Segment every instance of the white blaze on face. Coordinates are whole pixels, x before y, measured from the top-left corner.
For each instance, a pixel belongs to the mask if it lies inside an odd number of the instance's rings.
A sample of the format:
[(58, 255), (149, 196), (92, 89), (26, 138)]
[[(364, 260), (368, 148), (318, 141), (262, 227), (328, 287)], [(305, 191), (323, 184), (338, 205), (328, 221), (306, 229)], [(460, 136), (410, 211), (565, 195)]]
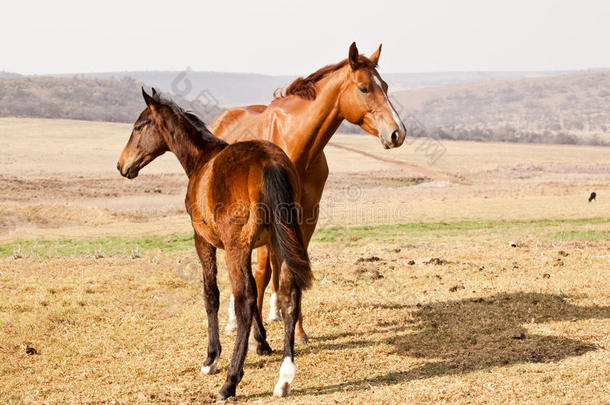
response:
[(388, 107), (392, 113), (393, 117), (393, 118), (396, 123), (400, 128), (401, 132), (404, 133), (406, 132), (406, 128), (405, 128), (403, 123), (398, 114), (391, 103), (387, 94), (384, 90), (382, 83), (378, 75), (377, 74), (373, 74), (373, 78), (375, 82), (379, 87), (387, 103)]

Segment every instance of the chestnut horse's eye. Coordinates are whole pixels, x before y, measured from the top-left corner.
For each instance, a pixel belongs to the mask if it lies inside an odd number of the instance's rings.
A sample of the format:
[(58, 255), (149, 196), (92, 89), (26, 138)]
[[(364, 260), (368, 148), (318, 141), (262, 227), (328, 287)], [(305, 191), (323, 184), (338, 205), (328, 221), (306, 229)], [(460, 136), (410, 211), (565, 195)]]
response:
[(369, 91), (368, 87), (366, 86), (360, 86), (359, 89), (362, 93), (368, 93)]

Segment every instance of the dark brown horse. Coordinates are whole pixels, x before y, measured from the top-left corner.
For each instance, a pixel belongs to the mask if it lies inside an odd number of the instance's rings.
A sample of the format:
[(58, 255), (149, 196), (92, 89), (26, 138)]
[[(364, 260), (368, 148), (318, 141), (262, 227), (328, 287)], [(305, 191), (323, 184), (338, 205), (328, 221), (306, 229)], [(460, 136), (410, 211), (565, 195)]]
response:
[[(296, 166), (302, 185), (301, 204), (304, 216), (302, 228), (304, 240), (307, 246), (315, 229), (318, 217), (318, 209), (325, 183), (329, 173), (326, 159), (323, 149), (344, 119), (360, 127), (379, 138), (385, 149), (400, 147), (406, 136), (406, 129), (387, 94), (387, 86), (376, 69), (379, 61), (381, 46), (369, 57), (359, 54), (356, 44), (352, 43), (349, 49), (348, 58), (338, 63), (326, 66), (304, 78), (298, 78), (287, 88), (284, 95), (278, 95), (269, 106), (258, 105), (232, 108), (221, 113), (210, 125), (210, 130), (218, 137), (231, 142), (257, 139), (268, 140), (280, 146)], [(273, 290), (269, 320), (278, 320), (276, 294), (278, 283), (277, 261), (262, 247), (257, 250), (257, 270), (255, 275), (258, 289), (258, 310), (262, 311), (264, 290), (269, 282), (273, 266)], [(300, 319), (297, 325), (297, 341), (307, 341)]]
[(222, 399), (235, 395), (236, 387), (243, 375), (243, 366), (247, 350), (250, 327), (254, 318), (254, 336), (259, 354), (271, 353), (259, 313), (256, 309), (257, 291), (251, 268), (251, 253), (254, 248), (269, 243), (272, 251), (281, 262), (279, 295), (285, 327), (284, 356), (274, 394), (281, 396), (288, 395), (295, 374), (294, 359), (295, 325), (299, 315), (301, 291), (311, 286), (312, 278), (309, 261), (299, 225), (299, 214), (295, 203), (300, 197), (299, 178), (291, 161), (279, 147), (269, 142), (261, 141), (240, 142), (230, 145), (212, 135), (197, 117), (183, 110), (170, 101), (161, 99), (154, 89), (152, 98), (143, 90), (146, 106), (135, 123), (131, 136), (118, 161), (117, 168), (123, 176), (131, 179), (137, 176), (141, 168), (166, 151), (172, 151), (181, 163), (189, 179), (185, 203), (191, 217), (196, 248), (203, 267), (204, 292), (208, 323), (208, 355), (202, 367), (202, 373), (215, 373), (221, 350), (218, 327), (219, 291), (217, 286), (216, 248), (226, 250), (227, 264), (237, 317), (237, 337), (226, 380), (218, 395)]

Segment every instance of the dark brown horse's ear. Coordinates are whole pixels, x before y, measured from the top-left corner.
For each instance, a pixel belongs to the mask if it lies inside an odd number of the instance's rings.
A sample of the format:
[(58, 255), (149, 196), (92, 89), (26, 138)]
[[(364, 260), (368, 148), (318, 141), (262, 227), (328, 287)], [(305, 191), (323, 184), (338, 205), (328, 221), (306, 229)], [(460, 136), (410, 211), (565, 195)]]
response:
[(158, 93), (157, 92), (155, 88), (153, 86), (152, 91), (152, 97), (155, 98), (156, 98)]
[(155, 100), (151, 96), (147, 94), (143, 86), (142, 88), (142, 94), (147, 106), (149, 106), (149, 107), (154, 104), (155, 104)]
[(357, 70), (358, 66), (358, 57), (359, 53), (355, 42), (353, 42), (350, 46), (349, 50), (348, 59), (350, 66), (353, 70)]
[(374, 65), (377, 66), (378, 64), (379, 59), (381, 50), (382, 48), (382, 44), (380, 44), (376, 51), (372, 54), (371, 55), (369, 58)]

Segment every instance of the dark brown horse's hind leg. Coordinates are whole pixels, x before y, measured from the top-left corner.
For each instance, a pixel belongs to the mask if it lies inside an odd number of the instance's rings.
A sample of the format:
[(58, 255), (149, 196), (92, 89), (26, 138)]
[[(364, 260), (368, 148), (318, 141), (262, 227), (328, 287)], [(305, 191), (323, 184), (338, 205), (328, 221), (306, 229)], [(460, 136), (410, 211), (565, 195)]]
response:
[(228, 271), (235, 302), (235, 309), (237, 321), (237, 331), (234, 349), (231, 361), (229, 366), (226, 380), (218, 395), (218, 399), (222, 400), (235, 395), (236, 387), (243, 377), (243, 366), (247, 352), (248, 346), (248, 338), (254, 313), (256, 310), (256, 284), (251, 272), (251, 250), (243, 247), (234, 247), (225, 245)]
[(262, 355), (267, 355), (272, 354), (272, 350), (268, 343), (266, 339), (266, 332), (263, 325), (262, 319), (258, 310), (255, 310), (253, 314), (253, 335), (256, 342), (256, 348), (257, 354)]
[(221, 346), (219, 338), (218, 320), (219, 298), (219, 292), (216, 280), (217, 269), (216, 260), (216, 248), (195, 233), (195, 246), (201, 262), (203, 270), (203, 282), (204, 286), (203, 290), (208, 321), (208, 353), (207, 358), (203, 364), (201, 369), (202, 373), (209, 374), (215, 373), (217, 369), (217, 362), (221, 352)]
[(283, 358), (279, 373), (279, 378), (274, 389), (274, 396), (286, 396), (290, 394), (290, 386), (295, 376), (296, 372), (294, 361), (295, 327), (299, 316), (301, 300), (301, 292), (294, 281), (292, 275), (286, 274), (280, 276), (280, 284), (278, 292), (278, 298), (284, 322), (284, 347)]

